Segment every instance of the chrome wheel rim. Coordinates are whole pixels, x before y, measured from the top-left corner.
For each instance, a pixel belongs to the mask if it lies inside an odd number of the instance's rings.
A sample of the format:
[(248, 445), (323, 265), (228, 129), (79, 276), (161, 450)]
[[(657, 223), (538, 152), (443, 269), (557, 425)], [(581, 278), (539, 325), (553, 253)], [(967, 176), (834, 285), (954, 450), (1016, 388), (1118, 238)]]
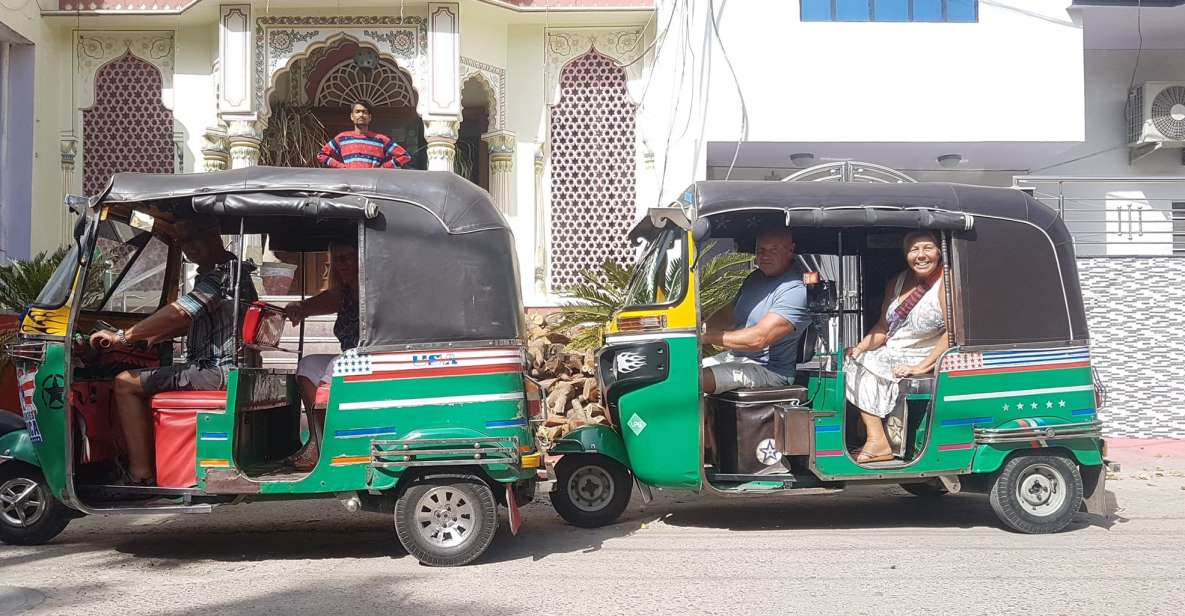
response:
[(29, 527), (39, 521), (46, 511), (48, 504), (48, 498), (37, 482), (29, 478), (19, 477), (7, 480), (0, 487), (0, 518), (5, 524), (21, 528)]
[(604, 508), (612, 499), (615, 493), (615, 485), (612, 477), (603, 467), (592, 465), (578, 468), (568, 481), (567, 491), (570, 500), (580, 510), (586, 512), (597, 512)]
[(416, 502), (416, 527), (422, 538), (430, 544), (442, 548), (452, 548), (464, 543), (475, 533), (477, 526), (477, 510), (471, 498), (452, 486), (438, 486), (428, 491)]
[(1044, 464), (1034, 464), (1025, 469), (1017, 484), (1016, 495), (1017, 500), (1023, 510), (1034, 516), (1043, 517), (1052, 515), (1059, 511), (1066, 501), (1066, 483), (1061, 472), (1051, 466)]

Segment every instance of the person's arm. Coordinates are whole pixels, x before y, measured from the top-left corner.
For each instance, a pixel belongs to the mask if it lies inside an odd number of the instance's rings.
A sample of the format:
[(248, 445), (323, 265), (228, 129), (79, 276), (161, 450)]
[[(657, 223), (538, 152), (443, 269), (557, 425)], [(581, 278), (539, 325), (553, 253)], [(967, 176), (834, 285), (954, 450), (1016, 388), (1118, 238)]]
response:
[(794, 331), (794, 325), (784, 317), (773, 312), (768, 312), (755, 325), (742, 329), (727, 331), (707, 331), (703, 337), (704, 342), (732, 350), (744, 352), (756, 352), (767, 348), (782, 338)]
[(324, 167), (335, 168), (339, 168), (344, 166), (336, 136), (329, 140), (323, 147), (317, 157), (319, 164)]
[(304, 319), (310, 316), (329, 314), (336, 312), (340, 306), (341, 298), (341, 287), (333, 287), (325, 291), (302, 301), (289, 303), (284, 309), (286, 316), (294, 325), (299, 324)]
[(124, 331), (124, 339), (121, 341), (115, 332), (101, 331), (92, 335), (91, 340), (92, 345), (106, 346), (104, 342), (112, 344), (126, 343), (131, 344), (141, 341), (146, 341), (152, 344), (187, 331), (192, 320), (207, 312), (225, 300), (223, 290), (226, 274), (219, 269), (198, 277), (191, 292), (156, 311), (143, 320)]
[(399, 145), (392, 139), (385, 147), (384, 156), (385, 160), (382, 166), (386, 168), (403, 168), (410, 163), (411, 158), (406, 149)]
[(846, 354), (850, 356), (858, 356), (864, 353), (878, 348), (884, 345), (887, 340), (888, 325), (885, 316), (894, 298), (896, 286), (894, 277), (889, 280), (886, 286), (879, 320), (862, 340), (854, 347), (848, 348)]

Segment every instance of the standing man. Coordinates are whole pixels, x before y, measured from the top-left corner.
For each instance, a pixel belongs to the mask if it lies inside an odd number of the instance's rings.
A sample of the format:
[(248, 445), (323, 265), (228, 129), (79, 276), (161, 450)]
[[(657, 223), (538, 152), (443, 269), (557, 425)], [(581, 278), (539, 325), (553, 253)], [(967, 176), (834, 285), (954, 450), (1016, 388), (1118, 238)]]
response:
[(388, 136), (368, 130), (373, 116), (365, 103), (357, 102), (352, 105), (350, 117), (355, 127), (353, 131), (344, 131), (325, 144), (318, 156), (318, 161), (323, 167), (338, 168), (403, 168), (411, 161), (411, 157), (405, 149), (396, 143)]
[(757, 267), (742, 284), (735, 301), (712, 316), (707, 322), (703, 341), (727, 350), (703, 361), (702, 379), (706, 393), (720, 393), (734, 389), (780, 386), (793, 382), (796, 370), (798, 343), (809, 320), (806, 289), (801, 272), (794, 266), (795, 246), (790, 228), (774, 228), (760, 232), (756, 239), (755, 262)]

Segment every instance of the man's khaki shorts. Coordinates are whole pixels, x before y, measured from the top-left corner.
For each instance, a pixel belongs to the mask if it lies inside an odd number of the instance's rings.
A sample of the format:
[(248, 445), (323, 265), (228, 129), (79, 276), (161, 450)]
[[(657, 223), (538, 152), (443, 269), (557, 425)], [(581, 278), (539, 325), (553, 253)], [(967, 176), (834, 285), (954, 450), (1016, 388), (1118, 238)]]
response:
[(768, 370), (765, 366), (749, 358), (734, 355), (730, 352), (726, 351), (703, 360), (702, 366), (712, 371), (716, 385), (715, 391), (710, 393), (721, 393), (742, 388), (754, 388), (783, 386), (788, 384), (790, 380), (785, 376)]

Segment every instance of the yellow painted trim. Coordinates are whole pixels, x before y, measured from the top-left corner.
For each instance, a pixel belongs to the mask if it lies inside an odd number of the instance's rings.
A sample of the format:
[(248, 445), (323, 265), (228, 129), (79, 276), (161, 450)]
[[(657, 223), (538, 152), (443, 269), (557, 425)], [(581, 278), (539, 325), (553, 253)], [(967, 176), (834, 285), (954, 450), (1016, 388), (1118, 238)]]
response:
[[(613, 334), (622, 333), (618, 326), (618, 319), (628, 317), (639, 317), (665, 315), (667, 319), (666, 329), (674, 329), (685, 330), (698, 328), (697, 293), (698, 280), (695, 271), (691, 269), (688, 273), (688, 289), (682, 301), (674, 306), (652, 309), (646, 309), (636, 310), (626, 309), (617, 314), (611, 321), (608, 328), (608, 333)], [(695, 262), (696, 247), (692, 235), (688, 231), (686, 240), (688, 244), (688, 258), (683, 267)]]
[(331, 466), (353, 465), (357, 464), (368, 463), (372, 460), (368, 454), (367, 456), (338, 456), (333, 458), (331, 462)]
[(522, 468), (527, 469), (531, 469), (540, 468), (542, 463), (542, 455), (537, 453), (523, 456), (520, 459)]
[(230, 464), (229, 460), (213, 459), (206, 460), (202, 460), (198, 463), (201, 468), (229, 468)]

